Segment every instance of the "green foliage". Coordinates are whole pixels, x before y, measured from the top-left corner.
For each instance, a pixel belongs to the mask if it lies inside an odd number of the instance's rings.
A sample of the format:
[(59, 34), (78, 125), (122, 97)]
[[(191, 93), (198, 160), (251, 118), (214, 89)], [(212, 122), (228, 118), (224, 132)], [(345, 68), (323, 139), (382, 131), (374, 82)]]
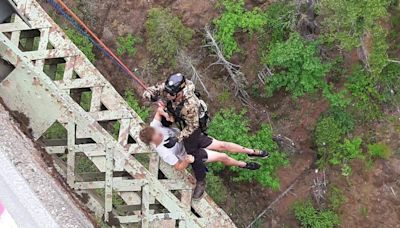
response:
[(173, 15), (168, 9), (158, 8), (154, 8), (149, 11), (148, 18), (145, 24), (148, 36), (147, 42), (147, 46), (149, 50), (157, 60), (158, 65), (169, 64), (176, 65), (175, 58), (178, 50), (186, 47), (189, 43), (192, 38), (193, 32), (191, 29), (184, 26), (179, 18)]
[(396, 106), (400, 103), (400, 83), (398, 83), (400, 80), (400, 64), (392, 63), (391, 63), (384, 68), (379, 79), (379, 85), (382, 102), (389, 105)]
[(315, 132), (315, 142), (317, 147), (317, 151), (320, 158), (318, 162), (320, 166), (325, 167), (328, 161), (332, 158), (331, 155), (332, 152), (336, 152), (340, 150), (340, 142), (344, 134), (344, 130), (340, 128), (336, 121), (331, 117), (326, 117), (319, 120), (316, 127)]
[(389, 4), (390, 0), (322, 0), (319, 7), (320, 13), (323, 18), (322, 26), (325, 30), (325, 34), (329, 41), (333, 41), (337, 40), (342, 48), (349, 50), (360, 45), (360, 37), (367, 31), (377, 24), (379, 19), (385, 17), (387, 14), (387, 8)]
[(345, 139), (342, 143), (342, 140), (346, 132), (346, 131), (333, 117), (330, 116), (320, 119), (317, 125), (315, 132), (315, 142), (317, 146), (317, 150), (319, 157), (318, 163), (322, 168), (329, 164), (334, 165), (342, 165), (342, 172), (345, 176), (351, 173), (351, 167), (347, 163), (351, 160), (357, 158), (363, 158), (362, 153), (361, 146), (362, 142), (361, 138), (355, 138), (351, 140)]
[(330, 159), (330, 163), (334, 165), (338, 165), (346, 162), (356, 158), (361, 158), (362, 154), (361, 145), (362, 142), (361, 138), (355, 138), (351, 140), (347, 139), (345, 139), (343, 144), (340, 145), (340, 150), (333, 154), (332, 153), (332, 158)]
[(368, 59), (368, 61), (372, 75), (379, 77), (382, 71), (388, 63), (388, 56), (387, 51), (389, 47), (389, 45), (386, 38), (387, 34), (387, 31), (382, 27), (378, 25), (376, 25), (371, 29), (372, 41), (371, 40), (372, 45), (370, 53)]
[(232, 98), (232, 96), (229, 90), (228, 89), (224, 89), (218, 96), (217, 98), (219, 102), (220, 102), (224, 104), (230, 103), (230, 102)]
[(341, 189), (336, 186), (330, 186), (328, 194), (328, 198), (329, 206), (333, 211), (337, 211), (347, 200), (346, 196), (344, 195)]
[(132, 90), (126, 90), (124, 96), (125, 100), (128, 104), (140, 117), (143, 121), (147, 121), (148, 117), (149, 118), (151, 110), (148, 108), (144, 106), (141, 106), (135, 96)]
[(64, 30), (67, 35), (72, 42), (82, 51), (89, 60), (89, 61), (94, 62), (96, 57), (95, 58), (95, 54), (93, 52), (93, 45), (90, 41), (75, 30), (75, 29), (68, 28)]
[[(144, 106), (141, 106), (135, 96), (132, 90), (126, 90), (124, 96), (125, 101), (126, 101), (130, 108), (132, 108), (139, 116), (144, 122), (146, 122), (150, 115), (151, 109)], [(120, 122), (117, 121), (114, 125), (114, 131), (113, 136), (116, 140), (118, 137), (118, 136), (120, 128)]]
[(275, 91), (283, 88), (292, 93), (293, 97), (298, 97), (303, 95), (306, 93), (313, 93), (318, 89), (323, 87), (325, 83), (324, 77), (330, 68), (330, 64), (323, 64), (317, 55), (317, 42), (309, 42), (302, 39), (298, 33), (292, 33), (289, 39), (284, 42), (279, 42), (271, 46), (269, 53), (262, 58), (262, 62), (272, 68), (273, 68), (276, 73), (271, 77), (267, 77), (266, 88), (266, 92), (268, 96), (272, 96)]
[(207, 179), (207, 186), (206, 191), (218, 205), (226, 202), (228, 195), (228, 190), (226, 186), (224, 184), (221, 177), (217, 175), (216, 176), (213, 172), (209, 172), (206, 177)]
[(86, 91), (81, 93), (80, 101), (80, 105), (85, 111), (89, 112), (90, 110), (92, 95), (91, 91)]
[(348, 93), (349, 92), (345, 89), (335, 93), (334, 91), (333, 93), (333, 85), (326, 85), (323, 90), (323, 95), (329, 102), (331, 107), (336, 109), (338, 108), (343, 109), (347, 107), (351, 102), (351, 101), (352, 100), (347, 97)]
[(295, 7), (291, 4), (280, 2), (276, 2), (269, 5), (265, 13), (266, 21), (266, 27), (268, 31), (267, 33), (270, 37), (270, 42), (272, 43), (284, 41), (287, 37), (289, 33), (293, 30), (296, 24), (296, 14)]
[[(216, 113), (210, 124), (208, 132), (211, 136), (221, 140), (234, 142), (246, 147), (258, 149), (264, 149), (270, 152), (270, 157), (267, 159), (261, 159), (257, 161), (261, 164), (261, 168), (256, 171), (247, 170), (236, 167), (229, 167), (229, 169), (238, 174), (232, 179), (235, 181), (255, 181), (264, 186), (270, 187), (274, 189), (279, 189), (279, 180), (276, 174), (277, 169), (282, 166), (289, 163), (285, 154), (279, 152), (276, 144), (272, 139), (272, 133), (270, 127), (263, 125), (261, 126), (260, 130), (253, 134), (250, 133), (249, 122), (245, 116), (245, 110), (238, 114), (231, 109), (223, 109)], [(231, 154), (232, 157), (239, 160), (244, 160), (248, 159), (248, 156), (244, 154)], [(211, 164), (211, 169), (217, 172), (223, 168), (223, 164)]]
[(139, 37), (134, 36), (131, 34), (127, 34), (126, 36), (122, 36), (117, 38), (117, 45), (118, 43), (117, 54), (120, 56), (126, 54), (130, 57), (134, 57), (136, 53), (137, 49), (136, 50), (136, 45), (141, 43), (144, 41)]
[(217, 31), (216, 35), (216, 39), (222, 44), (222, 48), (224, 53), (227, 58), (230, 58), (236, 52), (241, 51), (235, 39), (234, 34), (240, 30), (244, 32), (249, 32), (251, 33), (261, 31), (266, 22), (265, 16), (259, 8), (255, 8), (251, 11), (247, 11), (244, 7), (244, 0), (221, 0), (221, 4), (224, 6), (224, 11), (220, 17), (214, 21)]
[(392, 152), (389, 146), (385, 144), (381, 143), (377, 143), (373, 144), (369, 144), (368, 147), (368, 154), (373, 158), (383, 159), (387, 159), (391, 156)]
[(354, 130), (355, 126), (355, 121), (352, 115), (344, 109), (343, 108), (331, 107), (327, 114), (327, 116), (329, 116), (333, 118), (340, 129), (342, 129), (346, 134), (350, 133)]
[(307, 202), (298, 202), (294, 204), (294, 213), (297, 220), (298, 220), (302, 227), (309, 228), (332, 228), (340, 224), (340, 219), (338, 215), (334, 212), (330, 210), (319, 211), (313, 207), (312, 203), (309, 201), (305, 201)]
[(382, 115), (381, 111), (380, 104), (381, 97), (379, 93), (376, 88), (376, 82), (367, 72), (363, 71), (361, 67), (356, 67), (346, 83), (346, 87), (350, 93), (352, 100), (352, 106), (355, 110), (355, 114), (359, 119), (369, 121), (378, 119)]
[(63, 125), (58, 122), (54, 122), (51, 127), (48, 129), (46, 131), (43, 135), (42, 137), (45, 139), (67, 139), (67, 131), (64, 127)]

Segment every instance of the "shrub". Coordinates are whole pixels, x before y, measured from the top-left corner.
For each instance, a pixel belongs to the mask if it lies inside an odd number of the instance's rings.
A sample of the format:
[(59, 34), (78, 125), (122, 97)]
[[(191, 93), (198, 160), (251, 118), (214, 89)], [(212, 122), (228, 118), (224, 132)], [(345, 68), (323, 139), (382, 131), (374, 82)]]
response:
[(236, 52), (241, 51), (233, 35), (240, 30), (246, 32), (252, 33), (257, 31), (261, 31), (266, 22), (265, 16), (259, 8), (255, 8), (251, 11), (247, 11), (244, 7), (244, 0), (221, 0), (221, 3), (224, 9), (224, 11), (220, 17), (214, 21), (217, 30), (215, 38), (222, 44), (222, 48), (224, 53), (227, 58), (230, 58)]
[(389, 45), (387, 41), (387, 32), (384, 28), (379, 25), (375, 25), (371, 30), (371, 34), (372, 38), (371, 44), (372, 44), (370, 52), (368, 59), (369, 66), (372, 74), (379, 77), (382, 71), (388, 63), (388, 56), (387, 51), (389, 47)]
[(353, 71), (349, 78), (345, 86), (349, 90), (352, 100), (352, 106), (355, 110), (355, 114), (359, 119), (367, 121), (375, 120), (379, 118), (382, 114), (380, 105), (381, 97), (379, 93), (376, 88), (376, 80), (373, 78), (358, 65)]
[(323, 95), (329, 102), (331, 107), (334, 108), (338, 108), (343, 109), (347, 107), (351, 103), (351, 99), (349, 98), (348, 97), (348, 91), (345, 89), (341, 90), (338, 92), (333, 92), (334, 87), (332, 86), (334, 85), (325, 85), (323, 91)]
[(336, 120), (330, 116), (326, 117), (322, 117), (317, 124), (315, 132), (315, 140), (317, 147), (317, 151), (319, 158), (318, 163), (322, 168), (329, 164), (334, 165), (342, 165), (342, 170), (344, 175), (349, 175), (351, 172), (351, 167), (347, 164), (350, 160), (363, 157), (361, 147), (362, 142), (361, 138), (356, 137), (356, 138), (350, 140), (345, 138), (343, 142), (343, 140), (346, 130), (340, 126)]
[(329, 207), (334, 211), (337, 211), (347, 200), (346, 196), (345, 196), (340, 188), (336, 186), (330, 186), (328, 196)]
[(64, 30), (66, 34), (69, 38), (85, 55), (89, 60), (89, 61), (94, 62), (95, 60), (95, 55), (93, 52), (93, 45), (87, 38), (83, 36), (74, 29), (68, 28)]
[(151, 110), (148, 108), (140, 105), (134, 94), (132, 90), (126, 90), (124, 96), (125, 100), (128, 104), (139, 116), (143, 121), (147, 121), (148, 117), (149, 118)]
[(387, 8), (390, 1), (386, 0), (366, 0), (362, 1), (358, 0), (322, 0), (319, 7), (320, 13), (324, 19), (322, 23), (322, 27), (325, 31), (326, 38), (331, 41), (339, 41), (341, 47), (347, 50), (360, 46), (360, 37), (367, 31), (377, 24), (379, 19), (385, 17), (387, 14)]
[(149, 50), (157, 60), (158, 65), (169, 64), (176, 65), (175, 57), (179, 49), (182, 49), (189, 44), (193, 34), (192, 30), (184, 26), (179, 18), (173, 15), (168, 9), (158, 8), (154, 8), (149, 11), (147, 20), (145, 24), (148, 36), (147, 42), (147, 46)]
[(400, 83), (398, 83), (400, 80), (400, 64), (392, 63), (388, 65), (382, 70), (381, 77), (379, 77), (379, 92), (381, 95), (382, 102), (391, 106), (397, 106), (400, 102)]
[(302, 227), (311, 228), (332, 228), (340, 224), (340, 219), (338, 215), (334, 212), (330, 210), (319, 211), (313, 207), (312, 203), (309, 201), (305, 201), (307, 202), (298, 202), (294, 204), (294, 213), (297, 220), (298, 220)]
[(343, 130), (346, 134), (350, 133), (354, 130), (355, 126), (355, 121), (351, 113), (347, 112), (347, 110), (342, 108), (335, 107), (331, 107), (326, 115), (332, 117), (335, 121), (339, 128)]
[(134, 57), (137, 51), (135, 46), (138, 44), (142, 43), (143, 41), (141, 38), (134, 36), (131, 34), (127, 34), (126, 36), (122, 36), (117, 38), (117, 42), (118, 46), (117, 50), (117, 54), (121, 56), (125, 54), (126, 54), (130, 57)]
[[(279, 189), (279, 180), (276, 174), (277, 169), (282, 166), (288, 164), (288, 161), (286, 155), (278, 151), (278, 147), (272, 139), (272, 135), (271, 128), (265, 125), (261, 126), (260, 130), (253, 134), (250, 133), (249, 122), (245, 116), (245, 110), (238, 114), (231, 109), (223, 109), (216, 113), (210, 124), (208, 132), (210, 136), (217, 138), (219, 140), (235, 142), (245, 147), (260, 149), (267, 149), (270, 153), (270, 157), (267, 159), (261, 159), (257, 161), (262, 165), (260, 169), (256, 171), (251, 171), (235, 167), (230, 167), (228, 169), (238, 174), (232, 179), (235, 181), (255, 181), (265, 186), (275, 189)], [(248, 158), (246, 154), (229, 154), (234, 158), (240, 160), (247, 160)], [(218, 172), (223, 168), (223, 164), (211, 164), (210, 167), (214, 172)]]
[(327, 163), (331, 158), (331, 154), (337, 151), (339, 151), (340, 147), (340, 142), (344, 134), (344, 132), (337, 123), (332, 117), (326, 117), (319, 120), (316, 127), (314, 135), (315, 135), (315, 141), (319, 158), (318, 162), (320, 166), (325, 167)]
[(392, 152), (389, 146), (385, 144), (381, 143), (377, 143), (373, 144), (370, 144), (367, 146), (369, 155), (371, 155), (372, 158), (387, 159), (391, 156)]
[(268, 31), (267, 34), (269, 34), (271, 39), (270, 38), (271, 43), (279, 42), (285, 40), (290, 32), (293, 31), (296, 24), (296, 14), (295, 7), (289, 3), (276, 2), (269, 5), (265, 13), (266, 21), (266, 27)]
[(283, 88), (292, 93), (293, 97), (298, 97), (303, 95), (306, 93), (313, 93), (318, 89), (323, 87), (325, 83), (324, 79), (327, 72), (329, 71), (330, 65), (322, 63), (317, 54), (317, 42), (309, 42), (302, 39), (298, 33), (292, 33), (290, 37), (287, 41), (277, 43), (272, 45), (268, 54), (263, 56), (262, 62), (272, 68), (275, 73), (272, 77), (268, 77), (266, 83), (266, 92), (268, 96), (272, 96), (273, 92), (282, 88)]
[(361, 138), (355, 138), (351, 140), (347, 139), (345, 139), (343, 144), (340, 144), (339, 150), (337, 151), (333, 151), (333, 153), (329, 162), (334, 165), (339, 165), (347, 162), (351, 160), (356, 158), (360, 158), (362, 156), (361, 145), (362, 141)]

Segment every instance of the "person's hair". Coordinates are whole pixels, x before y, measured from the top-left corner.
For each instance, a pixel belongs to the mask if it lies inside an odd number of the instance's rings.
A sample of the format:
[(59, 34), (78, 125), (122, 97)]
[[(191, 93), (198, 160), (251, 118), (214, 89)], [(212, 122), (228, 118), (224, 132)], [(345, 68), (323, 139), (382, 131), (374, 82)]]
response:
[(140, 140), (144, 143), (148, 145), (149, 145), (151, 141), (154, 134), (155, 134), (155, 130), (154, 128), (150, 126), (147, 126), (145, 127), (140, 131), (139, 136)]

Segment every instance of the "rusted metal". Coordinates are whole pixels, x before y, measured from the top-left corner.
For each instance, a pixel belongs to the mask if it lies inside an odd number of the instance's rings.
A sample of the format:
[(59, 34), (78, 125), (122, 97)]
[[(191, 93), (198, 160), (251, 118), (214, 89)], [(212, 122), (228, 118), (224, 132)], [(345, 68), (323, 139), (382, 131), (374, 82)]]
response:
[[(138, 135), (143, 122), (111, 85), (42, 9), (35, 0), (15, 0), (19, 9), (29, 20), (35, 30), (25, 39), (38, 39), (37, 44), (31, 40), (24, 44), (28, 51), (20, 49), (21, 33), (30, 30), (18, 16), (8, 24), (0, 24), (0, 57), (16, 68), (0, 82), (0, 96), (11, 110), (19, 111), (29, 118), (29, 126), (35, 139), (39, 139), (56, 120), (66, 128), (68, 135), (66, 142), (45, 145), (46, 152), (53, 155), (67, 153), (66, 176), (68, 184), (78, 192), (103, 189), (104, 196), (100, 204), (95, 200), (89, 200), (89, 207), (98, 214), (100, 210), (106, 220), (116, 219), (121, 226), (137, 223), (144, 227), (173, 227), (177, 224), (181, 227), (236, 227), (229, 217), (207, 195), (200, 201), (191, 203), (191, 196), (194, 180), (187, 172), (178, 172), (161, 161), (154, 151), (140, 142)], [(77, 177), (75, 164), (78, 153), (83, 154), (95, 165), (103, 179), (92, 181), (87, 181)], [(91, 92), (90, 108), (86, 111), (73, 99), (72, 95), (77, 89)], [(113, 208), (113, 194), (117, 194), (132, 211), (128, 214), (118, 214)], [(116, 138), (98, 123), (109, 123), (117, 120), (120, 124)], [(168, 212), (159, 212), (149, 208), (154, 204), (161, 204)], [(146, 155), (148, 159), (138, 161), (135, 156)], [(158, 180), (159, 170), (168, 178)], [(170, 191), (179, 191), (180, 199)], [(54, 48), (47, 50), (49, 44)], [(118, 175), (122, 172), (128, 175)], [(190, 210), (193, 209), (199, 217)], [(131, 137), (134, 142), (129, 142)], [(6, 36), (6, 32), (12, 34)], [(113, 218), (109, 217), (113, 213)]]

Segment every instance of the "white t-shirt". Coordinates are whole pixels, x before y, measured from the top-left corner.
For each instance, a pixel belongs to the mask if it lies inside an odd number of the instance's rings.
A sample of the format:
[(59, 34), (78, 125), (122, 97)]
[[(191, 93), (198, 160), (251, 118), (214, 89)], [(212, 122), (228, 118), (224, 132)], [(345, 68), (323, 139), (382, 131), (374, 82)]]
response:
[(169, 137), (176, 136), (179, 132), (179, 130), (175, 128), (164, 127), (161, 122), (155, 119), (150, 123), (150, 126), (156, 129), (162, 133), (164, 137), (162, 143), (155, 148), (160, 157), (167, 163), (170, 165), (175, 165), (179, 160), (183, 160), (184, 159), (186, 155), (186, 151), (185, 150), (182, 142), (177, 142), (174, 147), (170, 148), (167, 148), (163, 145), (168, 142), (166, 141)]

